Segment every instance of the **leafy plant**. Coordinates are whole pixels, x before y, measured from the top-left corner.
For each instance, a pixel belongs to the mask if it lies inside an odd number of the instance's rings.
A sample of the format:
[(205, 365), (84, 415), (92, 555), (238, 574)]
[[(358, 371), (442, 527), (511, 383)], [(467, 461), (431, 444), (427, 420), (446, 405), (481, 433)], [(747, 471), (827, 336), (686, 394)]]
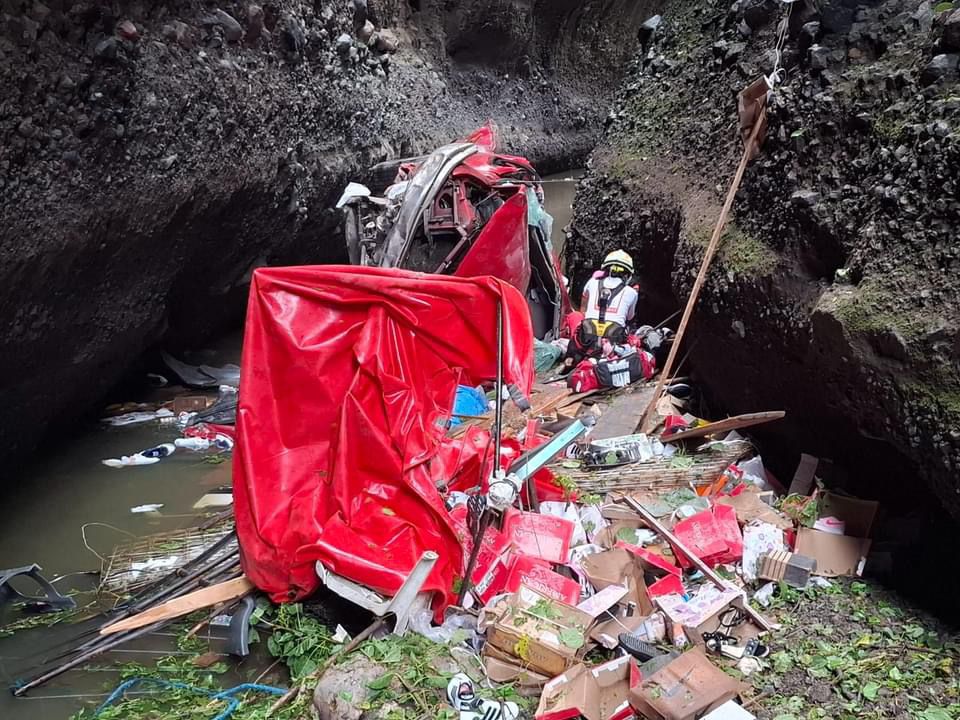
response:
[(317, 670), (340, 646), (333, 641), (329, 629), (313, 617), (306, 614), (300, 604), (289, 604), (278, 606), (272, 618), (261, 617), (262, 621), (274, 630), (267, 642), (267, 648), (271, 654), (286, 664), (294, 681), (300, 680)]
[(561, 617), (562, 613), (550, 602), (546, 598), (541, 598), (527, 610), (530, 614), (543, 619), (550, 620), (555, 620)]
[(818, 503), (814, 498), (797, 494), (789, 494), (779, 502), (779, 509), (796, 523), (801, 526), (806, 527), (812, 527), (817, 520), (818, 512)]

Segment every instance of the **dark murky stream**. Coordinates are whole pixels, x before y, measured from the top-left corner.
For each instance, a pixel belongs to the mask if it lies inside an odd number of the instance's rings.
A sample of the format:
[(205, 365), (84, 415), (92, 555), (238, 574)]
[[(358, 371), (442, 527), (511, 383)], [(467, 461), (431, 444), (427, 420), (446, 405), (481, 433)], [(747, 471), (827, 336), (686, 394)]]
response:
[[(198, 513), (191, 508), (201, 496), (217, 487), (231, 485), (231, 463), (209, 464), (201, 455), (182, 450), (154, 465), (114, 469), (102, 465), (101, 459), (128, 455), (180, 436), (176, 426), (151, 423), (118, 428), (96, 426), (79, 428), (76, 434), (36, 458), (27, 468), (5, 481), (5, 498), (0, 508), (0, 569), (38, 563), (48, 579), (69, 575), (56, 583), (61, 592), (92, 590), (98, 581), (95, 575), (74, 574), (102, 568), (97, 554), (107, 558), (113, 547), (131, 536), (141, 536), (197, 525)], [(5, 720), (64, 720), (82, 707), (98, 704), (119, 682), (119, 671), (109, 665), (134, 661), (147, 664), (158, 656), (176, 653), (172, 633), (156, 633), (112, 651), (82, 670), (72, 671), (19, 699), (0, 691), (0, 719)], [(0, 679), (8, 687), (31, 674), (30, 665), (59, 644), (79, 633), (77, 626), (59, 625), (54, 627), (20, 631), (8, 638), (0, 638)], [(574, 192), (581, 170), (548, 176), (544, 185), (547, 210), (554, 216), (553, 243), (558, 253), (564, 245), (563, 227), (569, 223)], [(240, 363), (240, 332), (221, 338), (202, 359), (209, 364)], [(253, 655), (224, 679), (228, 683), (257, 675), (264, 665), (262, 658)], [(168, 399), (171, 390), (165, 389), (129, 399), (148, 402)], [(130, 508), (151, 503), (164, 504), (157, 514), (133, 514)], [(0, 625), (20, 616), (0, 608)], [(223, 646), (214, 636), (209, 649), (217, 652)], [(93, 599), (88, 591), (82, 597)]]

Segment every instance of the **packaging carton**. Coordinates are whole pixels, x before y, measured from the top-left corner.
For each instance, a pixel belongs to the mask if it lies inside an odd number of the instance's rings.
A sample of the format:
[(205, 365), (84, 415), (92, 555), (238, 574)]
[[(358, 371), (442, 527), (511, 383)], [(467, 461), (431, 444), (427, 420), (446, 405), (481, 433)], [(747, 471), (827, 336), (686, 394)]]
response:
[(765, 554), (761, 559), (758, 577), (765, 580), (782, 581), (791, 587), (800, 588), (806, 587), (809, 577), (816, 569), (816, 560), (805, 556), (780, 550)]
[(622, 602), (633, 603), (638, 613), (642, 615), (649, 615), (654, 609), (645, 584), (642, 567), (634, 555), (624, 548), (616, 548), (606, 551), (589, 555), (582, 559), (581, 568), (587, 578), (598, 591), (612, 585), (621, 585), (627, 587), (628, 593)]
[(487, 640), (493, 646), (522, 660), (527, 666), (552, 676), (559, 675), (575, 663), (586, 649), (586, 644), (594, 619), (588, 614), (574, 607), (553, 599), (525, 586), (521, 586), (503, 605), (495, 622), (487, 631)]
[(630, 690), (629, 697), (631, 706), (642, 716), (651, 720), (694, 720), (734, 698), (741, 690), (741, 684), (716, 667), (700, 649), (696, 648), (683, 654)]
[(871, 543), (870, 536), (879, 504), (872, 501), (864, 501), (827, 492), (822, 498), (819, 507), (819, 517), (834, 517), (844, 523), (844, 535), (838, 535), (809, 528), (802, 528), (798, 531), (795, 549), (797, 553), (815, 559), (817, 567), (815, 573), (826, 577), (861, 575)]
[(536, 720), (567, 720), (581, 717), (587, 720), (626, 720), (634, 715), (627, 698), (630, 688), (639, 685), (640, 674), (634, 659), (624, 656), (594, 668), (579, 664), (545, 684), (535, 716)]
[(540, 697), (543, 687), (551, 678), (547, 675), (525, 666), (522, 661), (486, 643), (483, 648), (482, 657), (485, 675), (492, 681), (498, 683), (511, 683), (517, 686), (519, 694)]

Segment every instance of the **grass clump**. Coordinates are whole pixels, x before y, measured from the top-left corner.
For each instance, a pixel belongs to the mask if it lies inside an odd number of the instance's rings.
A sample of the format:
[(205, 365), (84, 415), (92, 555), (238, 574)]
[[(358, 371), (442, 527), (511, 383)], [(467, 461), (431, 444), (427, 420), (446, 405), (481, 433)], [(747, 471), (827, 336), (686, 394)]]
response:
[[(769, 276), (778, 266), (778, 254), (757, 238), (744, 231), (731, 221), (727, 223), (721, 236), (715, 260), (718, 265), (737, 274)], [(706, 250), (712, 235), (713, 227), (701, 226), (689, 232), (688, 238), (694, 244)]]

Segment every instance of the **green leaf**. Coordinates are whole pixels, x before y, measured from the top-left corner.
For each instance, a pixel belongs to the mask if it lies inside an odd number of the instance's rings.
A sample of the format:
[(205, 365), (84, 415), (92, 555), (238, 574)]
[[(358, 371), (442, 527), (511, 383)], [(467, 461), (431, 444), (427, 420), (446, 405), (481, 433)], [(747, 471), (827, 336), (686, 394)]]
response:
[(578, 649), (585, 644), (585, 639), (583, 634), (581, 631), (571, 628), (565, 628), (560, 632), (559, 637), (563, 644), (573, 649)]
[(267, 645), (268, 650), (272, 656), (277, 657), (281, 656), (281, 645), (279, 639), (275, 633), (268, 638)]
[(930, 706), (917, 715), (918, 720), (953, 720), (954, 717), (947, 708), (934, 706)]
[(402, 649), (398, 644), (394, 644), (386, 649), (381, 659), (382, 663), (399, 663), (402, 659)]
[(388, 672), (376, 678), (367, 685), (368, 688), (372, 690), (383, 690), (390, 686), (394, 677), (394, 673)]
[(876, 699), (877, 697), (880, 686), (874, 682), (867, 682), (863, 687), (861, 691), (865, 698), (872, 701)]
[(888, 677), (893, 681), (897, 682), (902, 680), (903, 676), (901, 671), (896, 665), (890, 668), (888, 673)]
[(346, 702), (352, 702), (353, 698), (353, 693), (346, 691), (342, 691), (338, 693), (338, 697), (342, 700)]
[(267, 609), (267, 605), (258, 605), (251, 614), (249, 621), (249, 626), (255, 626), (263, 617)]
[(791, 138), (795, 138), (803, 136), (805, 132), (805, 128), (799, 128), (801, 129), (794, 130), (790, 135)]
[(449, 682), (449, 678), (441, 676), (428, 676), (425, 681), (426, 687), (437, 688), (446, 688)]
[(937, 14), (945, 12), (952, 10), (955, 6), (953, 2), (942, 2), (933, 7), (933, 13)]

